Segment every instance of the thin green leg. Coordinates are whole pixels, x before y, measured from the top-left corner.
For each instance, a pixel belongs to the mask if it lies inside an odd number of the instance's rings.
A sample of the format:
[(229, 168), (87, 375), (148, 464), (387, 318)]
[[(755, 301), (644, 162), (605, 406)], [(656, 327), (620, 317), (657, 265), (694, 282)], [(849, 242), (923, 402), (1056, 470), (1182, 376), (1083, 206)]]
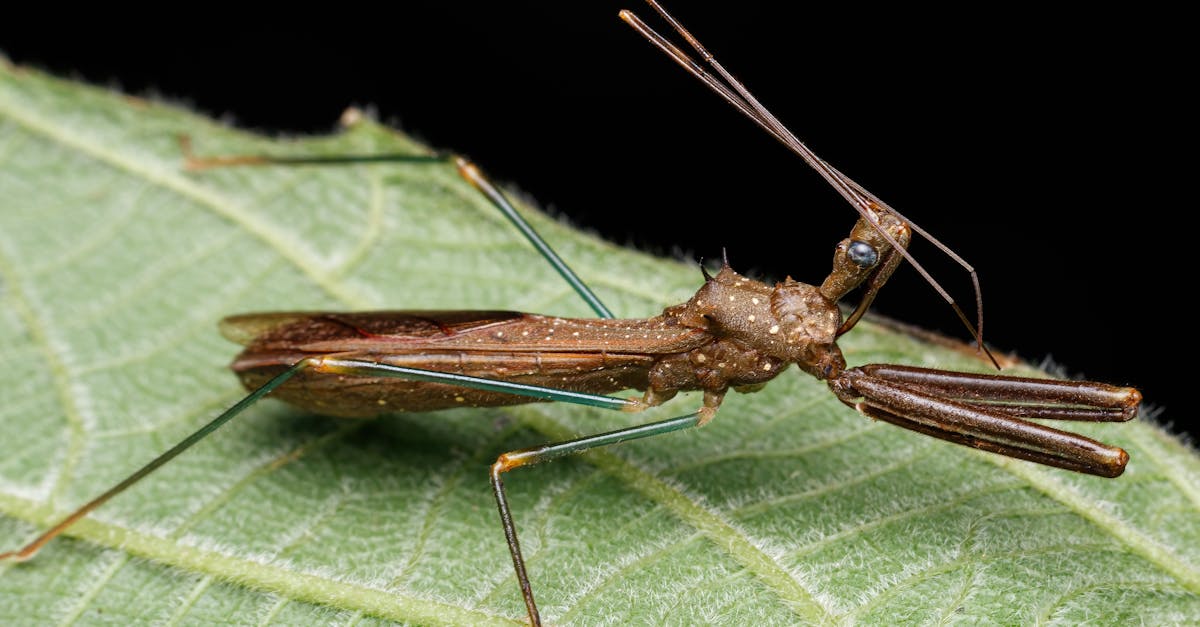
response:
[(303, 370), (365, 376), (384, 376), (457, 385), (470, 388), (509, 393), (541, 399), (565, 402), (609, 409), (637, 410), (643, 406), (637, 401), (614, 397), (574, 392), (448, 373), (393, 366), (360, 360), (314, 357), (299, 362), (273, 378), (205, 425), (100, 495), (79, 508), (49, 530), (19, 550), (0, 553), (0, 560), (24, 561), (32, 557), (41, 547), (92, 511), (136, 483), (221, 427), (275, 389)]
[(518, 229), (543, 257), (593, 310), (601, 318), (611, 319), (615, 317), (596, 295), (517, 211), (497, 187), (484, 176), (474, 164), (462, 157), (455, 157), (455, 162), (460, 174), (495, 205), (507, 219)]
[(398, 162), (421, 163), (439, 163), (452, 160), (461, 176), (487, 198), (534, 247), (539, 253), (592, 309), (601, 318), (611, 319), (615, 317), (599, 298), (520, 214), (506, 197), (472, 162), (462, 156), (441, 154), (425, 155), (406, 155), (396, 154), (293, 157), (262, 155), (242, 155), (218, 157), (198, 157), (191, 153), (190, 139), (182, 138), (181, 148), (185, 156), (185, 168), (194, 171), (224, 167), (273, 165), (351, 165), (363, 163)]
[(306, 360), (298, 363), (269, 381), (261, 387), (255, 390), (214, 419), (100, 495), (77, 509), (52, 528), (19, 550), (0, 553), (0, 561), (10, 559), (17, 561), (25, 561), (35, 555), (44, 545), (90, 512), (139, 481), (198, 442), (203, 439), (299, 372), (309, 367), (310, 363)]
[[(502, 480), (501, 475), (511, 469), (626, 441), (668, 433), (705, 424), (700, 411), (677, 418), (502, 454), (491, 467), (491, 481), (504, 531), (530, 620), (533, 625), (541, 624)], [(419, 369), (407, 368), (354, 359), (313, 358), (311, 365), (316, 371), (363, 376), (384, 376), (457, 385), (470, 388), (521, 395), (546, 400), (565, 402), (609, 409), (637, 410), (645, 407), (643, 403), (625, 399)], [(492, 203), (534, 247), (599, 317), (610, 319), (615, 317), (598, 297), (520, 214), (504, 195), (474, 164), (462, 157), (453, 157), (459, 173)], [(217, 162), (212, 165), (241, 165), (249, 163), (312, 163), (317, 161), (258, 158), (249, 162)], [(348, 163), (356, 161), (352, 158), (326, 163)]]
[[(331, 357), (314, 357), (300, 361), (249, 394), (208, 423), (97, 497), (80, 507), (56, 525), (19, 550), (0, 553), (0, 560), (24, 561), (36, 554), (43, 546), (92, 511), (127, 489), (221, 427), (303, 370), (364, 376), (383, 376), (449, 384), (458, 386), (602, 408), (635, 411), (646, 406), (642, 402), (626, 399), (420, 369), (406, 368), (362, 360)], [(701, 411), (672, 419), (501, 454), (491, 468), (491, 481), (503, 527), (530, 620), (535, 625), (541, 625), (505, 492), (501, 475), (511, 469), (626, 441), (653, 436), (702, 425)], [(454, 157), (459, 173), (494, 204), (601, 318), (614, 318), (613, 314), (516, 210), (503, 194), (466, 159)], [(189, 169), (266, 164), (347, 164), (368, 161), (439, 161), (444, 157), (391, 155), (332, 158), (278, 158), (259, 156), (200, 159), (191, 155), (189, 142), (182, 143)]]
[(541, 625), (540, 616), (532, 591), (501, 475), (512, 469), (627, 441), (655, 436), (702, 425), (699, 411), (686, 415), (666, 420), (550, 444), (503, 453), (492, 466), (490, 472), (492, 487), (517, 577), (531, 624)]
[(315, 357), (309, 359), (313, 364), (313, 369), (319, 372), (358, 376), (390, 377), (418, 381), (449, 384), (469, 388), (525, 396), (542, 400), (557, 401), (608, 409), (636, 411), (644, 406), (641, 402), (629, 399), (571, 391), (546, 387), (437, 371), (396, 366), (367, 360), (330, 357)]
[[(534, 625), (541, 624), (501, 475), (512, 469), (627, 441), (655, 436), (702, 425), (702, 412), (698, 411), (680, 417), (505, 453), (501, 454), (491, 467), (490, 476), (498, 510), (530, 621)], [(611, 409), (637, 410), (645, 406), (640, 402), (617, 398), (432, 371), (400, 367), (354, 359), (314, 358), (314, 371), (361, 376), (385, 376), (458, 385), (471, 388), (517, 394), (538, 398)]]

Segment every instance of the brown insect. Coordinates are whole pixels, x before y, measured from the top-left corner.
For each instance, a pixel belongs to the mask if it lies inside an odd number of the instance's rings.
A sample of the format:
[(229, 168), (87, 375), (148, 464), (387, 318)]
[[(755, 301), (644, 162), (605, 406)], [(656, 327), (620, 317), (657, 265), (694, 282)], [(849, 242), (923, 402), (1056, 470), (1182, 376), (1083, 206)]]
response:
[[(516, 213), (503, 196), (468, 162), (458, 159), (459, 172), (506, 213), (602, 317), (595, 319), (570, 319), (504, 311), (289, 312), (236, 315), (221, 321), (223, 335), (246, 346), (231, 366), (251, 393), (236, 405), (18, 551), (0, 554), (0, 559), (25, 560), (67, 527), (203, 438), (267, 394), (316, 413), (358, 417), (469, 406), (488, 407), (551, 400), (633, 411), (662, 404), (683, 390), (703, 390), (703, 407), (686, 416), (503, 454), (491, 465), (490, 476), (503, 527), (531, 624), (541, 622), (501, 476), (515, 468), (611, 444), (701, 426), (712, 420), (728, 390), (754, 391), (792, 365), (827, 383), (839, 400), (863, 414), (942, 439), (1012, 457), (1105, 477), (1120, 476), (1129, 458), (1124, 450), (1025, 419), (1124, 421), (1135, 417), (1141, 396), (1137, 390), (1098, 383), (984, 375), (881, 364), (847, 368), (836, 338), (852, 329), (904, 258), (914, 225), (810, 151), (738, 84), (687, 31), (653, 1), (649, 2), (716, 70), (719, 80), (627, 11), (621, 17), (720, 95), (806, 160), (857, 208), (861, 215), (847, 238), (837, 245), (831, 272), (819, 287), (791, 280), (769, 285), (741, 276), (726, 264), (687, 301), (648, 319), (616, 319)], [(193, 167), (287, 161), (268, 158), (192, 160)], [(850, 292), (863, 288), (860, 304), (844, 320), (838, 304)], [(645, 390), (639, 400), (602, 396), (630, 388)]]

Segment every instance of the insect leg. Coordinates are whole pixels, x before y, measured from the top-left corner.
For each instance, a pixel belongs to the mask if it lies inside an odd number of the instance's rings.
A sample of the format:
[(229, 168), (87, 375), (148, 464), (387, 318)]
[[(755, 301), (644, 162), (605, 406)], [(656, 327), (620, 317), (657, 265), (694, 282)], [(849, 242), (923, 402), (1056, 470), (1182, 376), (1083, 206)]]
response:
[(867, 416), (948, 441), (1016, 458), (1084, 473), (1111, 478), (1121, 475), (1129, 458), (1125, 451), (1074, 433), (1063, 431), (1025, 420), (977, 401), (959, 401), (930, 388), (875, 376), (857, 367), (845, 371), (828, 382), (841, 401)]
[[(620, 18), (689, 73), (795, 153), (814, 169), (846, 200), (856, 208), (861, 218), (871, 225), (888, 244), (888, 248), (909, 262), (913, 267), (945, 300), (970, 332), (979, 346), (999, 370), (999, 364), (986, 348), (982, 339), (982, 299), (977, 275), (973, 267), (926, 231), (909, 221), (844, 174), (819, 157), (768, 110), (677, 20), (654, 0), (646, 1), (685, 40), (720, 78), (712, 75), (680, 48), (655, 31), (629, 10), (619, 12)], [(953, 298), (881, 223), (879, 218), (888, 214), (902, 220), (957, 262), (970, 274), (975, 289), (979, 323), (973, 325)], [(865, 305), (861, 305), (852, 320), (856, 322), (865, 310)], [(867, 306), (874, 297), (872, 292), (863, 296)], [(885, 281), (890, 273), (881, 276), (875, 291)], [(850, 329), (852, 322), (839, 330), (838, 336)]]
[(184, 136), (180, 138), (180, 146), (185, 158), (185, 170), (196, 171), (225, 167), (280, 165), (352, 165), (366, 163), (443, 163), (450, 161), (454, 163), (460, 175), (493, 204), (535, 248), (539, 253), (592, 309), (599, 317), (611, 319), (615, 317), (598, 297), (521, 215), (502, 192), (483, 174), (476, 165), (462, 156), (441, 154), (425, 155), (407, 155), (395, 154), (298, 157), (294, 156), (242, 155), (199, 157), (192, 153), (190, 137)]
[(1100, 422), (1123, 422), (1136, 418), (1142, 397), (1137, 389), (1089, 381), (1074, 381), (1004, 376), (947, 371), (892, 364), (869, 364), (856, 368), (874, 377), (891, 382), (914, 386), (942, 397), (960, 401), (990, 410), (1026, 418)]
[(276, 376), (265, 384), (248, 395), (214, 419), (97, 497), (80, 507), (53, 527), (19, 550), (0, 553), (0, 560), (24, 561), (30, 559), (48, 542), (95, 509), (148, 475), (219, 428), (273, 390), (312, 364), (307, 360), (300, 362)]
[(454, 159), (460, 175), (469, 182), (493, 204), (526, 238), (572, 288), (593, 310), (601, 318), (611, 319), (615, 317), (611, 312), (582, 280), (517, 211), (498, 188), (493, 185), (479, 170), (473, 163), (457, 155)]
[(345, 357), (334, 356), (309, 358), (314, 372), (369, 377), (388, 377), (427, 382), (454, 385), (474, 389), (511, 394), (549, 401), (556, 401), (601, 408), (629, 411), (639, 411), (645, 407), (644, 403), (636, 400), (572, 391), (495, 379), (490, 379), (445, 372), (397, 366), (349, 356), (347, 352)]
[(532, 625), (541, 625), (540, 618), (523, 558), (501, 475), (510, 470), (593, 449), (631, 440), (650, 437), (702, 425), (701, 411), (679, 417), (571, 440), (503, 453), (491, 467), (490, 476), (498, 510), (512, 558), (515, 571)]
[[(512, 469), (630, 440), (640, 439), (702, 425), (710, 419), (714, 410), (710, 408), (679, 417), (585, 437), (508, 452), (499, 456), (491, 468), (491, 481), (500, 517), (531, 624), (540, 625), (540, 619), (517, 536), (501, 475)], [(383, 376), (457, 385), (477, 389), (517, 394), (547, 400), (553, 400), (604, 408), (635, 411), (645, 407), (644, 403), (637, 401), (448, 373), (388, 365), (355, 358), (334, 357), (313, 358), (313, 370), (326, 373), (363, 376)]]
[(276, 376), (205, 425), (97, 497), (82, 506), (30, 543), (18, 550), (0, 553), (0, 560), (24, 561), (34, 556), (40, 548), (89, 513), (142, 479), (225, 424), (262, 398), (303, 370), (332, 373), (368, 376), (386, 376), (457, 385), (465, 387), (522, 395), (540, 399), (580, 404), (609, 409), (635, 411), (645, 406), (639, 401), (480, 378), (441, 372), (392, 366), (359, 359), (340, 359), (332, 357), (313, 357), (301, 361)]

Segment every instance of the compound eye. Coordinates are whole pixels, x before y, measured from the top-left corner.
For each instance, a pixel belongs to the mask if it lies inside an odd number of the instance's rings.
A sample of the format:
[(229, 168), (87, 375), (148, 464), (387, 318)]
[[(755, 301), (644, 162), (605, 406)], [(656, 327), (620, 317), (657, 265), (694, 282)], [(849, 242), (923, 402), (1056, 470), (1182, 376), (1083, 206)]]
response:
[(868, 243), (860, 241), (852, 241), (849, 246), (846, 253), (847, 257), (856, 265), (864, 269), (872, 267), (878, 262), (879, 255), (876, 249)]

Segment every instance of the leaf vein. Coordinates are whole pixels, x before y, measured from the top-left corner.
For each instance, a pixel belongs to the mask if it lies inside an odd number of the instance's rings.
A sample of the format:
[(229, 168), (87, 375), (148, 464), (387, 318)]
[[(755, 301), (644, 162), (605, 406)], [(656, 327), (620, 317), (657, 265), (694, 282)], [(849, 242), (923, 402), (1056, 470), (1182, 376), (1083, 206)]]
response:
[(1194, 594), (1200, 594), (1200, 570), (1177, 557), (1169, 548), (1135, 529), (1133, 525), (1095, 504), (1074, 488), (1067, 485), (1049, 471), (1032, 468), (1033, 464), (1005, 459), (991, 459), (999, 456), (987, 456), (990, 462), (1000, 466), (1026, 481), (1035, 488), (1118, 540), (1135, 553), (1169, 573)]
[(366, 226), (357, 242), (333, 271), (334, 276), (345, 277), (364, 260), (374, 245), (381, 239), (383, 232), (384, 198), (383, 186), (381, 177), (376, 174), (374, 169), (368, 169), (368, 180), (370, 188), (370, 197), (368, 208)]
[(98, 576), (90, 577), (85, 580), (87, 584), (86, 588), (73, 597), (77, 601), (69, 612), (59, 621), (59, 625), (68, 625), (79, 622), (81, 617), (91, 603), (112, 580), (116, 575), (131, 559), (128, 555), (122, 554), (115, 558)]
[(729, 514), (735, 518), (744, 519), (761, 512), (769, 511), (773, 508), (786, 504), (798, 502), (825, 495), (869, 481), (909, 467), (932, 454), (929, 446), (918, 450), (915, 454), (902, 458), (869, 472), (861, 473), (836, 481), (816, 486), (802, 492), (782, 495), (730, 510)]
[(904, 520), (936, 512), (949, 510), (983, 496), (988, 496), (1023, 487), (1018, 482), (995, 484), (985, 488), (977, 486), (964, 486), (963, 492), (955, 498), (938, 500), (920, 507), (908, 508), (893, 514), (849, 526), (809, 544), (799, 546), (791, 552), (793, 557), (797, 557), (814, 553), (824, 547), (861, 532)]
[(320, 256), (304, 243), (286, 235), (281, 227), (244, 210), (231, 199), (183, 175), (180, 171), (154, 167), (148, 163), (140, 163), (132, 157), (110, 147), (115, 144), (90, 137), (85, 133), (66, 132), (60, 124), (43, 118), (34, 112), (14, 107), (4, 99), (0, 98), (0, 112), (28, 130), (58, 144), (107, 164), (189, 200), (244, 230), (274, 250), (327, 294), (348, 306), (363, 308), (370, 302), (313, 261)]
[(10, 286), (14, 306), (27, 326), (50, 371), (58, 402), (63, 409), (68, 427), (67, 448), (52, 487), (50, 498), (53, 502), (61, 497), (80, 459), (84, 445), (86, 419), (81, 406), (75, 399), (87, 398), (85, 390), (73, 386), (65, 358), (50, 335), (29, 295), (26, 291), (15, 268), (9, 260), (13, 249), (0, 230), (0, 278)]
[(183, 623), (187, 614), (195, 605), (201, 597), (211, 586), (215, 580), (212, 575), (205, 575), (200, 578), (185, 597), (181, 601), (175, 609), (171, 617), (167, 620), (166, 624), (171, 625), (178, 625)]
[[(1194, 471), (1194, 456), (1171, 454), (1169, 463), (1158, 455), (1148, 455), (1149, 461), (1157, 470), (1163, 476), (1191, 502), (1193, 511), (1200, 510), (1200, 479), (1194, 474), (1189, 476), (1184, 466), (1188, 466)], [(1182, 452), (1177, 450), (1184, 447), (1181, 443), (1168, 437), (1165, 432), (1151, 424), (1142, 429), (1130, 429), (1127, 434), (1145, 450), (1166, 448), (1177, 449), (1170, 452), (1174, 453)]]

